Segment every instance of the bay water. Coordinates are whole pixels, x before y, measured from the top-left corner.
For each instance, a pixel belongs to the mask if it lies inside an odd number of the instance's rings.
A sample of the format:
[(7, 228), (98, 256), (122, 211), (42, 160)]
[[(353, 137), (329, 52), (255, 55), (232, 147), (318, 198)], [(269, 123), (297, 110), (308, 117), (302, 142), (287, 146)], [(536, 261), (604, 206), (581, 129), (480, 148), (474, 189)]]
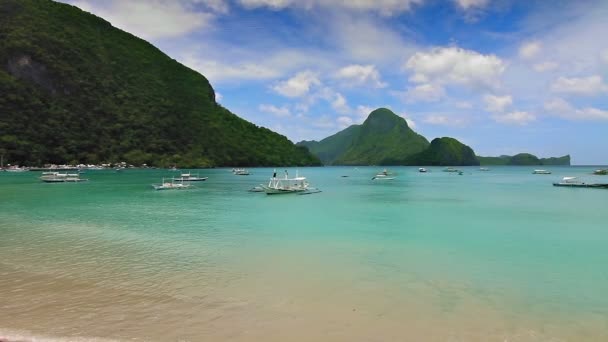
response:
[(533, 167), (493, 167), (486, 173), (475, 167), (463, 167), (463, 176), (431, 167), (425, 174), (412, 167), (389, 167), (398, 177), (391, 181), (371, 181), (381, 167), (343, 167), (299, 168), (298, 172), (323, 192), (314, 194), (270, 196), (246, 191), (268, 180), (274, 169), (253, 167), (251, 176), (234, 176), (229, 169), (190, 170), (210, 178), (185, 191), (154, 191), (150, 185), (178, 173), (167, 170), (86, 171), (86, 183), (45, 184), (39, 181), (40, 172), (0, 173), (0, 339), (14, 340), (259, 341), (608, 341), (608, 190), (552, 187), (552, 183), (567, 175), (608, 184), (608, 177), (590, 175), (595, 167), (552, 167), (552, 175), (532, 175)]

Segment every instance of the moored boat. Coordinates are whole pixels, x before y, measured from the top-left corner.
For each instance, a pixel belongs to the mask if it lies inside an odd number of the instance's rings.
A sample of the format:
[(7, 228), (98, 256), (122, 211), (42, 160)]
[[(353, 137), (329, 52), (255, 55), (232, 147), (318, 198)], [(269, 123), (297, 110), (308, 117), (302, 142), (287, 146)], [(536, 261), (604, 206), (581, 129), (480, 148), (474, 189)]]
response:
[(562, 181), (553, 183), (554, 186), (563, 187), (572, 187), (595, 188), (599, 188), (608, 189), (608, 183), (588, 183), (580, 181), (579, 181), (577, 177), (563, 177)]
[(383, 170), (383, 171), (377, 174), (373, 177), (372, 176), (372, 180), (394, 180), (396, 177), (386, 169)]
[(235, 175), (239, 175), (243, 176), (250, 175), (250, 172), (248, 170), (244, 169), (234, 169), (233, 172)]
[(425, 168), (419, 168), (418, 172), (419, 171), (421, 173), (426, 173), (428, 170)]
[(598, 169), (593, 172), (594, 175), (608, 175), (608, 169)]
[(184, 183), (183, 181), (177, 180), (172, 178), (168, 181), (163, 178), (162, 183), (158, 185), (154, 184), (152, 185), (155, 190), (181, 190), (188, 189), (192, 187), (189, 183)]
[(551, 171), (546, 170), (542, 169), (538, 169), (533, 171), (533, 174), (551, 174)]
[(490, 169), (488, 168), (482, 167), (478, 170), (481, 171), (490, 171)]
[(459, 170), (455, 168), (451, 167), (447, 167), (442, 170), (444, 172), (459, 172)]
[(194, 174), (187, 172), (189, 173), (183, 173), (178, 177), (174, 177), (173, 179), (175, 180), (192, 182), (205, 181), (209, 178), (207, 177), (200, 177), (199, 174)]
[(275, 170), (272, 176), (269, 181), (268, 185), (261, 185), (261, 187), (266, 194), (271, 195), (279, 194), (300, 193), (304, 193), (309, 191), (309, 184), (307, 181), (306, 177), (300, 177), (297, 170), (295, 178), (289, 178), (288, 172), (286, 170), (284, 178), (278, 178)]
[(80, 174), (76, 173), (70, 173), (48, 172), (43, 172), (42, 177), (41, 175), (40, 180), (46, 183), (72, 183), (83, 182), (88, 181), (88, 179), (80, 178)]

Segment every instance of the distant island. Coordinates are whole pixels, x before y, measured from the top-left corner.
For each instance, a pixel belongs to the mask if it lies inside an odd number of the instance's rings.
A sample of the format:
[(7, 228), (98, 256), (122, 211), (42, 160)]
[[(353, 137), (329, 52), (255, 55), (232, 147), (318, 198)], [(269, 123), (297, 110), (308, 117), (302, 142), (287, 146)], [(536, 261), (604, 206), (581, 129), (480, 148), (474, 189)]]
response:
[(527, 153), (521, 153), (513, 156), (509, 156), (505, 155), (497, 157), (486, 157), (478, 156), (481, 165), (485, 165), (489, 166), (496, 165), (518, 165), (522, 166), (531, 165), (571, 165), (571, 160), (570, 155), (566, 155), (561, 157), (539, 158), (537, 156)]
[(387, 108), (378, 108), (370, 113), (366, 120), (360, 125), (353, 125), (333, 135), (319, 141), (301, 141), (297, 145), (306, 147), (326, 165), (393, 165), (426, 166), (464, 166), (487, 165), (570, 165), (570, 156), (555, 158), (540, 159), (530, 154), (524, 153), (513, 156), (489, 157), (480, 157), (476, 155), (472, 148), (453, 138), (448, 137), (436, 138), (430, 144), (426, 138), (412, 130), (404, 119)]
[(321, 165), (320, 161), (305, 148), (296, 146), (285, 137), (240, 118), (216, 102), (214, 90), (205, 77), (170, 58), (148, 42), (116, 28), (106, 21), (73, 6), (48, 0), (1, 0), (0, 5), (0, 129), (0, 150), (6, 162), (23, 165), (115, 163), (121, 161), (136, 165), (195, 167), (234, 166), (294, 166)]

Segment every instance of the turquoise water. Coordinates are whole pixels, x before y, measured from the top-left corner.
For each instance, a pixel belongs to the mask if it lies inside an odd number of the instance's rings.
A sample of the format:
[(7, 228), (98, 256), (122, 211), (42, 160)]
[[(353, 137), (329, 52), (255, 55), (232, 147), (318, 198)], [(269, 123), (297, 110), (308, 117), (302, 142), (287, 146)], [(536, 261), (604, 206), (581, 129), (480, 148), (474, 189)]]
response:
[(488, 173), (471, 167), (461, 176), (435, 168), (423, 175), (416, 168), (396, 167), (389, 169), (397, 174), (395, 181), (370, 181), (379, 168), (326, 167), (298, 169), (321, 194), (272, 196), (245, 191), (267, 180), (273, 169), (252, 169), (252, 176), (235, 176), (226, 169), (196, 170), (210, 179), (187, 191), (156, 192), (149, 185), (172, 173), (166, 170), (90, 171), (83, 175), (91, 182), (75, 184), (45, 184), (36, 180), (40, 173), (0, 174), (0, 335), (14, 336), (99, 337), (113, 339), (184, 340), (312, 340), (474, 340), (487, 341), (606, 340), (608, 331), (608, 190), (557, 188), (550, 185), (565, 175), (606, 182), (608, 178), (589, 175), (594, 167), (550, 167), (553, 175), (532, 175), (532, 167), (495, 167)]

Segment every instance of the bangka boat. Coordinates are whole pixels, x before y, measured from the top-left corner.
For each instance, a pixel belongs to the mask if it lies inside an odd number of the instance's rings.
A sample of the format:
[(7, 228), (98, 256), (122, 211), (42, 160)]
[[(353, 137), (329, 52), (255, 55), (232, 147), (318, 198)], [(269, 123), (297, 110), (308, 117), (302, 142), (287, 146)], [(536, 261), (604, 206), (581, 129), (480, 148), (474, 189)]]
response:
[(391, 173), (386, 170), (388, 169), (384, 169), (383, 171), (375, 175), (372, 179), (373, 180), (394, 180), (396, 177), (391, 174)]
[(27, 168), (20, 167), (16, 166), (18, 167), (10, 167), (3, 169), (7, 172), (11, 172), (15, 173), (20, 172), (26, 172), (30, 170)]
[(248, 171), (245, 169), (234, 169), (233, 172), (235, 175), (242, 175), (240, 176), (250, 175), (249, 171)]
[(209, 178), (207, 177), (199, 177), (199, 174), (183, 173), (178, 177), (174, 177), (173, 179), (175, 180), (192, 182), (201, 181), (205, 181)]
[(152, 185), (155, 190), (181, 190), (188, 189), (192, 187), (189, 183), (185, 183), (182, 181), (171, 178), (170, 181), (165, 180), (163, 177), (161, 185)]
[(442, 170), (444, 172), (459, 172), (459, 170), (455, 168), (451, 167), (447, 167)]
[(608, 175), (608, 169), (598, 169), (593, 172), (594, 175)]
[(286, 170), (284, 178), (278, 178), (275, 170), (273, 175), (270, 179), (268, 185), (260, 185), (266, 194), (270, 195), (279, 194), (300, 193), (304, 193), (309, 191), (309, 184), (306, 178), (298, 176), (298, 171), (296, 171), (296, 176), (293, 178), (289, 178), (288, 172)]
[(80, 178), (80, 174), (76, 173), (70, 173), (48, 172), (43, 172), (42, 177), (41, 175), (40, 180), (46, 183), (68, 183), (83, 182), (88, 181), (88, 179)]
[(481, 171), (490, 171), (490, 169), (488, 168), (482, 167), (478, 170)]
[(422, 173), (426, 173), (427, 171), (427, 169), (425, 168), (419, 168), (419, 172)]
[(533, 171), (533, 174), (551, 174), (551, 171), (546, 170), (542, 169), (538, 169)]
[(562, 181), (560, 182), (553, 183), (554, 186), (565, 187), (574, 187), (595, 188), (599, 188), (608, 189), (608, 183), (584, 183), (586, 182), (579, 181), (577, 177), (563, 177)]

